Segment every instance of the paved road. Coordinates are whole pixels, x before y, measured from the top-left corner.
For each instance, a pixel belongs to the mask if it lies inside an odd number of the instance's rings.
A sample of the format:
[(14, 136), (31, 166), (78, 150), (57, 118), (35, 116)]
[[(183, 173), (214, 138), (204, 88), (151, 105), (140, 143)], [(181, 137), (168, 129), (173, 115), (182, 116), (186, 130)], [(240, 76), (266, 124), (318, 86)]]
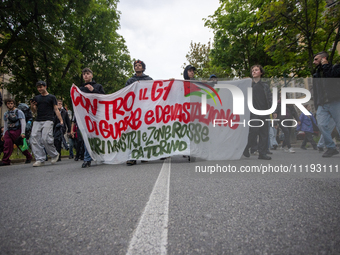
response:
[[(295, 155), (274, 150), (273, 161), (260, 161), (254, 156), (236, 161), (197, 161), (191, 164), (184, 158), (179, 156), (163, 161), (159, 160), (130, 167), (123, 165), (98, 165), (83, 170), (80, 163), (66, 158), (54, 165), (48, 163), (43, 167), (34, 168), (30, 165), (16, 164), (0, 168), (0, 254), (216, 254), (340, 254), (340, 169), (336, 173), (336, 166), (340, 165), (340, 156), (324, 159), (317, 151), (296, 149)], [(226, 171), (221, 173), (211, 173), (215, 168)]]

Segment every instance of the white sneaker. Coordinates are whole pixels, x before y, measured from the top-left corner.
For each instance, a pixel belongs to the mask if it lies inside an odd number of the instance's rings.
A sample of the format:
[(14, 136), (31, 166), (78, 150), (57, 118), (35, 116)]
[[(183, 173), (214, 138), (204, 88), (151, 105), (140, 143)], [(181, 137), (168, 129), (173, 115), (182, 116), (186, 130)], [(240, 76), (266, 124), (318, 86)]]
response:
[(288, 149), (288, 152), (291, 153), (295, 153), (295, 152), (292, 147)]
[(44, 165), (45, 162), (40, 161), (36, 161), (33, 165), (33, 167), (38, 167)]
[(290, 150), (285, 147), (281, 147), (281, 149), (285, 152), (290, 152), (288, 151)]
[(59, 158), (59, 152), (58, 155), (55, 157), (51, 158), (51, 164), (55, 164)]

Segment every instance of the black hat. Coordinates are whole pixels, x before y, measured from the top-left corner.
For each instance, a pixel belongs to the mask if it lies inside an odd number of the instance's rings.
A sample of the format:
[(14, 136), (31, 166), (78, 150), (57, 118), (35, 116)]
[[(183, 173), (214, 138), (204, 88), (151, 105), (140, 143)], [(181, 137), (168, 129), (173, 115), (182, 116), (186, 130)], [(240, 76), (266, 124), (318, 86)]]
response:
[(42, 85), (46, 87), (47, 86), (45, 82), (43, 81), (38, 81), (36, 84), (36, 86)]
[(134, 67), (136, 63), (140, 63), (142, 66), (144, 70), (142, 71), (144, 72), (146, 68), (146, 66), (144, 62), (138, 59), (138, 61), (137, 59), (134, 63)]
[(186, 68), (187, 70), (192, 69), (195, 71), (196, 71), (196, 68), (193, 66), (192, 65), (188, 65)]

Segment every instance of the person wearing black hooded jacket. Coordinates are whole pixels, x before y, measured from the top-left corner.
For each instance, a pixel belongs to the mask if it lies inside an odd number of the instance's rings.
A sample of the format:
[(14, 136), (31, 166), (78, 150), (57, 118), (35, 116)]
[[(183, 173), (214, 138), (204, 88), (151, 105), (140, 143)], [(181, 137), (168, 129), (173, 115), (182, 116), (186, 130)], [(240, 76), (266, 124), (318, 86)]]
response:
[(127, 81), (125, 85), (126, 86), (128, 86), (137, 81), (144, 80), (153, 80), (152, 78), (147, 75), (144, 74), (144, 72), (146, 68), (146, 66), (144, 62), (140, 60), (136, 60), (134, 63), (134, 69), (136, 73), (130, 78)]
[[(84, 68), (82, 71), (83, 78), (85, 82), (79, 89), (84, 92), (86, 93), (90, 93), (105, 94), (104, 90), (101, 84), (97, 84), (93, 79), (92, 81), (93, 75), (93, 74), (92, 70), (88, 68)], [(92, 159), (84, 143), (84, 161), (82, 165), (82, 168), (90, 167)]]
[[(125, 85), (126, 86), (128, 86), (137, 81), (144, 80), (153, 80), (152, 78), (147, 75), (144, 74), (144, 72), (146, 68), (146, 66), (144, 62), (138, 59), (134, 63), (134, 69), (136, 73), (130, 78), (127, 81)], [(125, 163), (129, 166), (131, 166), (137, 164), (137, 161), (135, 160), (129, 160)], [(148, 162), (146, 161), (141, 161), (144, 162)]]
[[(256, 115), (252, 113), (250, 115), (250, 119), (255, 119), (262, 120), (265, 124), (261, 126), (261, 121), (253, 121), (252, 124), (253, 126), (249, 128), (248, 142), (243, 154), (246, 157), (250, 157), (249, 149), (256, 143), (258, 135), (259, 137), (258, 149), (259, 153), (258, 159), (271, 160), (271, 157), (267, 155), (268, 151), (268, 147), (269, 127), (266, 122), (266, 119), (269, 119), (269, 115), (261, 116)], [(252, 85), (253, 96), (252, 100), (254, 108), (258, 110), (266, 110), (270, 108), (272, 104), (272, 95), (268, 84), (261, 79), (264, 74), (264, 68), (260, 65), (255, 65), (250, 68), (253, 80)]]

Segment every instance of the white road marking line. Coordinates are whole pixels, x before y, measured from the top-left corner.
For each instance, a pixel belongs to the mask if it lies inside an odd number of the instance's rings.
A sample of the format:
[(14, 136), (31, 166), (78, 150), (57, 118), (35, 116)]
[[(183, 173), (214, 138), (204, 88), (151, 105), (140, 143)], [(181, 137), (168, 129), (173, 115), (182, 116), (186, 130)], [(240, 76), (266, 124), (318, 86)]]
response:
[(164, 162), (159, 175), (146, 206), (136, 229), (130, 242), (127, 253), (128, 255), (137, 254), (167, 254), (168, 234), (168, 223), (169, 201), (170, 178), (171, 158), (167, 158)]

